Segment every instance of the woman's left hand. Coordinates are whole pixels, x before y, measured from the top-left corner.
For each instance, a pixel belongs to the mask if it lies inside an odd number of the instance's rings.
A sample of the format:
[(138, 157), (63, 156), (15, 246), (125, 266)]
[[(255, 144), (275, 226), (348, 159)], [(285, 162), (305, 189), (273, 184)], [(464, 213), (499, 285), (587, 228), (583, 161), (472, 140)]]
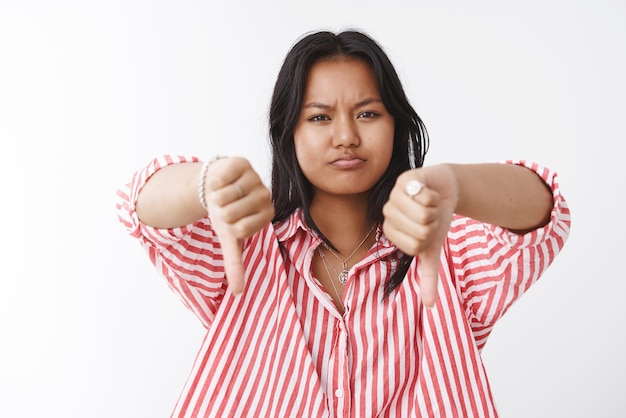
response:
[[(447, 235), (458, 200), (458, 191), (456, 178), (453, 169), (444, 163), (434, 166), (409, 170), (399, 176), (387, 202), (383, 208), (384, 221), (383, 230), (386, 236), (403, 252), (410, 255), (418, 255), (422, 269), (420, 279), (421, 298), (425, 306), (432, 307), (436, 299), (441, 250)], [(417, 180), (424, 186), (416, 195), (410, 196), (405, 188), (411, 180)]]

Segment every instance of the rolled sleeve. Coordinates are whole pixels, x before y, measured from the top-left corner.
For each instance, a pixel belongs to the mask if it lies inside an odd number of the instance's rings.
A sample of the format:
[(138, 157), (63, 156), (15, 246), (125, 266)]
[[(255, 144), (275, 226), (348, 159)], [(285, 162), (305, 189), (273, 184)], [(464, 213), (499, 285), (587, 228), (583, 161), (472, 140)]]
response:
[(569, 209), (560, 189), (558, 179), (557, 173), (536, 163), (522, 160), (508, 160), (503, 162), (505, 164), (512, 164), (522, 166), (535, 172), (548, 186), (552, 192), (553, 200), (553, 205), (550, 216), (549, 222), (544, 226), (520, 235), (509, 230), (495, 225), (486, 225), (493, 237), (502, 243), (511, 247), (526, 248), (534, 246), (547, 241), (553, 236), (562, 237), (563, 244), (568, 237), (571, 222)]
[(449, 236), (449, 244), (454, 272), (457, 282), (457, 288), (480, 347), (484, 345), (493, 325), (542, 275), (562, 249), (569, 234), (571, 221), (569, 209), (560, 189), (557, 173), (535, 163), (521, 160), (510, 160), (502, 163), (520, 165), (532, 170), (539, 175), (552, 191), (553, 203), (549, 221), (546, 225), (523, 234), (518, 234), (501, 227), (482, 223), (465, 217), (457, 216), (453, 221)]
[(166, 155), (152, 160), (147, 166), (135, 173), (130, 181), (116, 192), (116, 206), (118, 219), (128, 233), (139, 241), (159, 273), (165, 277), (170, 288), (181, 298), (183, 302), (201, 321), (207, 327), (211, 323), (226, 287), (221, 247), (208, 218), (203, 218), (192, 224), (174, 228), (154, 228), (140, 221), (136, 212), (136, 203), (141, 190), (151, 176), (164, 167), (174, 164), (201, 161), (196, 157), (174, 156)]
[(161, 229), (151, 227), (141, 222), (136, 213), (136, 205), (139, 194), (142, 189), (151, 176), (161, 169), (172, 164), (201, 161), (196, 157), (176, 156), (165, 155), (154, 159), (146, 166), (135, 173), (130, 181), (117, 191), (116, 198), (117, 196), (116, 206), (119, 221), (123, 224), (129, 234), (134, 237), (140, 239), (143, 237), (148, 238), (153, 237), (158, 240), (159, 245), (164, 245), (175, 242), (188, 233), (192, 225), (189, 225), (177, 228)]

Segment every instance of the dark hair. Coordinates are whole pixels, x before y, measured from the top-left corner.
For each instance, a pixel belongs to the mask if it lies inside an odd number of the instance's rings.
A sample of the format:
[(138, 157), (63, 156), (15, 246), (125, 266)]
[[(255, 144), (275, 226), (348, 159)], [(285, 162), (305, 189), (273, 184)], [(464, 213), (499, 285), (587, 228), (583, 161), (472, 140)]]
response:
[[(369, 36), (359, 31), (348, 30), (336, 34), (328, 31), (322, 31), (308, 34), (295, 43), (285, 58), (276, 81), (270, 107), (269, 123), (272, 152), (272, 170), (271, 177), (272, 197), (275, 209), (275, 222), (285, 219), (297, 208), (302, 208), (305, 221), (327, 244), (332, 245), (319, 229), (312, 218), (309, 209), (313, 194), (313, 187), (303, 174), (297, 161), (294, 142), (294, 131), (298, 120), (305, 91), (308, 73), (314, 64), (322, 60), (343, 57), (360, 59), (369, 64), (376, 78), (383, 103), (395, 120), (393, 153), (388, 168), (372, 189), (371, 198), (368, 208), (368, 218), (377, 223), (383, 222), (382, 209), (388, 198), (398, 176), (408, 169), (422, 166), (428, 146), (428, 136), (425, 126), (409, 102), (394, 67), (381, 47)], [(401, 283), (412, 260), (412, 256), (402, 255), (398, 269), (385, 284), (385, 296), (389, 295)]]

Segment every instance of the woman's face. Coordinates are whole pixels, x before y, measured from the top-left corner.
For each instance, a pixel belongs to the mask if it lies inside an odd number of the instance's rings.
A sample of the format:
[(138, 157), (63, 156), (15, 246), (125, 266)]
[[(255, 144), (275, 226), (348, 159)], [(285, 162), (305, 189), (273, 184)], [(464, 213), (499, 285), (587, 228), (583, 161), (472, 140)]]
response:
[(340, 58), (318, 62), (310, 70), (299, 118), (294, 133), (296, 157), (304, 174), (314, 187), (316, 195), (323, 193), (338, 195), (357, 194), (368, 192), (385, 172), (391, 160), (394, 135), (394, 120), (383, 104), (373, 72), (365, 62), (355, 59)]

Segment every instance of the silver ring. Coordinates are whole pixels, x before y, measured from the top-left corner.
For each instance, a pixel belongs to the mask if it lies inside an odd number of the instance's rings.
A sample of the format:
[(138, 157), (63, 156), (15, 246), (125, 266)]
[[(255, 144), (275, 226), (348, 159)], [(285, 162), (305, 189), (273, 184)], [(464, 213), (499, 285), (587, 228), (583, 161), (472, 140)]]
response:
[(405, 190), (406, 194), (411, 198), (415, 196), (420, 193), (420, 192), (424, 187), (424, 186), (420, 181), (416, 180), (410, 180), (410, 181), (406, 183)]
[(243, 196), (243, 191), (239, 184), (236, 182), (233, 183), (233, 184), (236, 188), (238, 192), (238, 199), (241, 199)]

